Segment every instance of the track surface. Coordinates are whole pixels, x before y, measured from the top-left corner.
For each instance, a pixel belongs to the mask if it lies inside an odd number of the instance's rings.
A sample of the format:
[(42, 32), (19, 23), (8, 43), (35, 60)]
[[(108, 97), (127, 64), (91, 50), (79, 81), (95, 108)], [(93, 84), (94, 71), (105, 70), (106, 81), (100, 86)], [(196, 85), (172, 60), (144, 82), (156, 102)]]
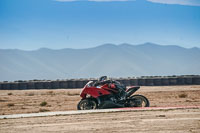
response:
[[(151, 106), (150, 108), (127, 108), (99, 110), (79, 111), (74, 111), (80, 98), (79, 96), (80, 90), (28, 90), (24, 91), (18, 90), (17, 91), (5, 90), (0, 91), (0, 133), (26, 133), (55, 132), (64, 133), (68, 132), (73, 133), (79, 132), (84, 133), (92, 132), (103, 133), (107, 132), (126, 133), (134, 132), (139, 133), (164, 133), (200, 133), (200, 85), (193, 86), (172, 86), (142, 87), (137, 93), (145, 96), (149, 99)], [(40, 103), (44, 101), (48, 102), (46, 106), (41, 106)]]
[(104, 113), (115, 112), (119, 112), (136, 111), (145, 111), (149, 110), (153, 111), (160, 110), (166, 110), (183, 109), (200, 109), (200, 106), (182, 106), (178, 107), (149, 107), (141, 108), (143, 107), (139, 108), (126, 108), (110, 109), (93, 110), (87, 110), (71, 111), (65, 111), (49, 112), (38, 113), (22, 114), (5, 115), (0, 115), (0, 119), (18, 118), (35, 117), (53, 116), (64, 115), (74, 115), (81, 114), (98, 113)]
[[(55, 90), (0, 90), (0, 115), (22, 114), (33, 113), (45, 112), (68, 111), (72, 111), (77, 110), (77, 104), (81, 99), (79, 95), (81, 90), (82, 89), (73, 89), (69, 90), (63, 89), (57, 89)], [(147, 97), (149, 99), (151, 107), (162, 107), (185, 106), (196, 106), (200, 105), (200, 85), (195, 85), (191, 86), (148, 86), (142, 87), (135, 93), (138, 94), (143, 95)], [(45, 101), (48, 104), (44, 106), (40, 105)]]
[(36, 133), (34, 132), (41, 133), (48, 132), (68, 133), (66, 132), (73, 133), (89, 133), (87, 132), (108, 133), (114, 132), (117, 133), (128, 133), (132, 132), (139, 133), (172, 133), (200, 133), (200, 108), (184, 109), (174, 109), (176, 108), (170, 109), (157, 109), (152, 110), (152, 109), (143, 110), (143, 109), (121, 111), (119, 112), (89, 113), (83, 114), (54, 116), (44, 117), (21, 118), (19, 119), (0, 119), (0, 132), (3, 133)]

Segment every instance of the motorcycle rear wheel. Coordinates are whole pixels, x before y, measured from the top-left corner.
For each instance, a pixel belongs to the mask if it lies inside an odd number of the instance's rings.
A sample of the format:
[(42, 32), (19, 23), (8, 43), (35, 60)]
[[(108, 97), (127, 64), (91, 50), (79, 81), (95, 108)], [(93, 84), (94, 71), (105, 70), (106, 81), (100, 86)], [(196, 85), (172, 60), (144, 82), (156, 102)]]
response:
[(150, 105), (149, 101), (145, 96), (141, 95), (134, 95), (130, 97), (129, 106), (132, 107), (149, 107)]
[(97, 104), (95, 100), (93, 99), (84, 99), (82, 100), (78, 103), (77, 108), (79, 110), (88, 110), (97, 109)]

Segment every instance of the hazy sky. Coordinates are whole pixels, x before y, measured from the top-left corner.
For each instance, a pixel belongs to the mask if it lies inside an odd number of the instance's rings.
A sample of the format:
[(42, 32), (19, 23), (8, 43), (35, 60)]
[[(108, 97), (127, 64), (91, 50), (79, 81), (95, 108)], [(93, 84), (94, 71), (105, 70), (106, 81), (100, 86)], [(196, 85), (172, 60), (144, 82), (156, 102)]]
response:
[(200, 47), (200, 0), (81, 0), (5, 0), (0, 0), (0, 48), (15, 48), (28, 50), (37, 49), (43, 47), (56, 49), (65, 48), (85, 48), (92, 47), (106, 43), (110, 43), (119, 44), (123, 43), (138, 44), (149, 42), (166, 45), (177, 45), (185, 47)]

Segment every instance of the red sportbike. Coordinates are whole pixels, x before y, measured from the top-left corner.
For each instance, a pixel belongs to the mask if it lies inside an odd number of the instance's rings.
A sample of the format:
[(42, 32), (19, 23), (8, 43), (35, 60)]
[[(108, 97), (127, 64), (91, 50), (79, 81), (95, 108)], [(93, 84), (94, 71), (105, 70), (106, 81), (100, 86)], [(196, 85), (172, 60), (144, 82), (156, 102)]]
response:
[[(93, 81), (89, 81), (84, 87), (82, 90), (80, 95), (82, 99), (81, 100), (78, 104), (77, 107), (78, 110), (82, 110), (99, 109), (113, 108), (130, 107), (149, 107), (150, 105), (149, 101), (145, 96), (139, 95), (131, 95), (136, 92), (140, 87), (136, 86), (134, 86), (127, 88), (123, 85), (121, 84), (117, 81), (112, 81), (108, 83), (101, 85), (97, 86), (93, 85), (96, 83)], [(122, 93), (119, 88), (124, 88), (124, 90), (126, 94), (124, 98), (122, 99), (121, 93)]]

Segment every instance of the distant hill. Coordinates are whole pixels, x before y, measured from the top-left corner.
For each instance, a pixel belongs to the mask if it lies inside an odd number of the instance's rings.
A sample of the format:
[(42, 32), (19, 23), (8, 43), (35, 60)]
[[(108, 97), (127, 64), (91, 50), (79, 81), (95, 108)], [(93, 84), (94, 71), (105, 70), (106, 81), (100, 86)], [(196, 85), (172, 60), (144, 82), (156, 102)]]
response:
[(44, 48), (38, 50), (32, 51), (25, 51), (21, 50), (13, 49), (0, 50), (0, 81), (9, 80), (19, 80), (42, 79), (56, 79), (77, 78), (81, 78), (98, 77), (102, 75), (107, 75), (113, 77), (126, 77), (155, 75), (172, 75), (195, 74), (200, 74), (200, 48), (192, 48), (188, 49), (177, 46), (164, 46), (151, 43), (144, 43), (146, 44), (137, 45), (123, 44), (119, 45), (109, 44), (105, 44), (97, 47), (85, 49), (65, 49), (55, 50)]

